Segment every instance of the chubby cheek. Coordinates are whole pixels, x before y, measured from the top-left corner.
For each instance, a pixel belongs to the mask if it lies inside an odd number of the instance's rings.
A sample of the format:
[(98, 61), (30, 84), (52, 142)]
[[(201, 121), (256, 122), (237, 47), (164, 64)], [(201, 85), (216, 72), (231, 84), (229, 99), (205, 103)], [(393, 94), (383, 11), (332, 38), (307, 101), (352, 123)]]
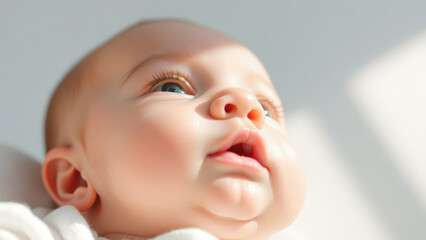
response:
[(197, 169), (202, 162), (197, 151), (199, 142), (197, 127), (197, 117), (192, 114), (187, 114), (190, 109), (183, 106), (178, 107), (151, 105), (149, 106), (136, 106), (124, 110), (119, 114), (110, 119), (105, 132), (109, 133), (105, 136), (104, 152), (106, 173), (104, 180), (109, 182), (110, 192), (119, 199), (136, 199), (135, 204), (141, 204), (141, 198), (147, 204), (171, 204), (167, 201), (173, 200), (175, 205), (179, 203), (179, 197), (183, 197), (191, 181), (197, 175)]
[(290, 224), (297, 216), (303, 204), (305, 196), (306, 186), (305, 172), (303, 164), (295, 147), (286, 136), (283, 130), (277, 126), (274, 126), (266, 124), (263, 130), (270, 169), (270, 178), (272, 189), (274, 193), (274, 201), (269, 210), (269, 214), (271, 214), (277, 218), (281, 224), (286, 225)]

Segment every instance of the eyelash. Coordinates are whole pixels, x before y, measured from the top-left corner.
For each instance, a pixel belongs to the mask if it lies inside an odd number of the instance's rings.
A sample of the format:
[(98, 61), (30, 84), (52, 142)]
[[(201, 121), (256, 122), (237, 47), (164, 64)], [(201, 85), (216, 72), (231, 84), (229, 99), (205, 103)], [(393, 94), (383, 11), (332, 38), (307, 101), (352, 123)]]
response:
[[(152, 74), (152, 80), (147, 84), (149, 87), (149, 93), (156, 89), (157, 85), (166, 81), (177, 81), (182, 84), (186, 91), (191, 95), (195, 95), (195, 91), (185, 76), (175, 70), (175, 71), (166, 72), (162, 71)], [(279, 101), (270, 99), (270, 98), (261, 96), (263, 97), (258, 97), (258, 101), (260, 102), (262, 106), (272, 114), (271, 118), (275, 119), (275, 120), (280, 122), (283, 117), (283, 109), (281, 104)], [(269, 111), (272, 110), (272, 112)]]
[[(284, 116), (284, 113), (282, 105), (281, 105), (280, 101), (276, 100), (273, 100), (267, 97), (258, 97), (258, 101), (260, 102), (262, 106), (272, 114), (271, 117), (273, 119), (279, 122), (281, 122), (281, 120)], [(272, 109), (272, 113), (271, 111)]]
[(146, 84), (150, 87), (149, 88), (148, 92), (153, 92), (151, 91), (155, 90), (159, 83), (163, 83), (165, 81), (175, 82), (179, 82), (184, 87), (188, 94), (193, 95), (195, 94), (195, 91), (192, 86), (187, 79), (187, 78), (177, 71), (165, 72), (161, 71), (161, 72), (154, 73), (152, 76), (152, 80)]

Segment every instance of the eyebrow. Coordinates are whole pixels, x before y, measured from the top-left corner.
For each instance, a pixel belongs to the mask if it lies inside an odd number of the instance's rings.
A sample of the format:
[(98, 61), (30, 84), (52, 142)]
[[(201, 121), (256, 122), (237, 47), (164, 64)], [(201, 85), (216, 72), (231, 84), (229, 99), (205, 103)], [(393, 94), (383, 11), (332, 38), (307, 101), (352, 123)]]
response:
[(184, 51), (181, 52), (157, 52), (150, 55), (145, 58), (141, 61), (135, 66), (130, 69), (129, 71), (124, 74), (124, 78), (122, 83), (120, 85), (124, 85), (131, 76), (140, 69), (147, 66), (159, 61), (177, 61), (189, 58), (191, 53)]

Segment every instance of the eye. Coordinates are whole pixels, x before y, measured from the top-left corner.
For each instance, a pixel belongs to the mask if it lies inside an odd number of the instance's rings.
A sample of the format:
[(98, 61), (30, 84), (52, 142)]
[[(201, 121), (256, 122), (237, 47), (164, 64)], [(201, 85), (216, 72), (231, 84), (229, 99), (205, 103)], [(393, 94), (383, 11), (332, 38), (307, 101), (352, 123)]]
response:
[(170, 82), (162, 84), (152, 91), (157, 92), (170, 92), (182, 94), (187, 94), (186, 90), (180, 85), (176, 83), (172, 82)]
[(266, 117), (270, 117), (271, 118), (272, 117), (271, 114), (267, 108), (266, 108), (262, 105), (264, 112), (264, 113)]
[(258, 100), (262, 106), (265, 116), (279, 122), (282, 117), (283, 111), (280, 102), (278, 101), (269, 100), (269, 99), (263, 97), (259, 97)]
[(195, 92), (191, 85), (186, 79), (186, 78), (177, 73), (166, 74), (166, 73), (161, 72), (153, 75), (153, 80), (150, 84), (150, 92), (167, 92), (181, 94), (194, 95)]

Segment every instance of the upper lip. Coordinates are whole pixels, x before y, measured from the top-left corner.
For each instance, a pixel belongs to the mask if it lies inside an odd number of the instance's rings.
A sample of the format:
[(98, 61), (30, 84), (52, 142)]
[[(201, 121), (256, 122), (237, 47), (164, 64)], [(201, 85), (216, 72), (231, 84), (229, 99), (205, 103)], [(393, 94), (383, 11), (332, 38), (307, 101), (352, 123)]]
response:
[(267, 169), (265, 149), (263, 139), (258, 131), (240, 130), (234, 134), (229, 137), (222, 146), (222, 147), (217, 150), (209, 155), (209, 156), (217, 154), (226, 151), (230, 151), (234, 152), (238, 150), (242, 151), (243, 155), (254, 159), (259, 162), (259, 164)]

